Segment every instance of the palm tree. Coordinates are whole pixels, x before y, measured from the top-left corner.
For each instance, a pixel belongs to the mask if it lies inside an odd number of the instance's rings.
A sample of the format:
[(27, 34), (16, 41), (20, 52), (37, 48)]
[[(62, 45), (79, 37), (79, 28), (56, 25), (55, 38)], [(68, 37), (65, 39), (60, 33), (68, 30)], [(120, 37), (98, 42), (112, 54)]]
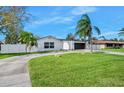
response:
[(26, 44), (26, 49), (25, 47), (26, 53), (28, 48), (28, 46), (30, 51), (32, 47), (35, 46), (37, 47), (38, 43), (37, 44), (37, 39), (31, 32), (21, 31), (20, 37), (19, 38), (19, 42), (23, 44)]
[(67, 34), (66, 40), (75, 40), (75, 37), (72, 33), (68, 33), (70, 34)]
[(95, 32), (97, 32), (99, 36), (101, 33), (98, 27), (97, 26), (93, 26), (89, 17), (87, 14), (84, 14), (78, 22), (77, 24), (76, 31), (77, 29), (76, 34), (77, 35), (79, 35), (80, 39), (84, 39), (86, 43), (86, 38), (88, 41), (88, 42), (90, 45), (91, 53), (93, 49), (92, 48), (92, 41), (93, 29), (97, 31)]

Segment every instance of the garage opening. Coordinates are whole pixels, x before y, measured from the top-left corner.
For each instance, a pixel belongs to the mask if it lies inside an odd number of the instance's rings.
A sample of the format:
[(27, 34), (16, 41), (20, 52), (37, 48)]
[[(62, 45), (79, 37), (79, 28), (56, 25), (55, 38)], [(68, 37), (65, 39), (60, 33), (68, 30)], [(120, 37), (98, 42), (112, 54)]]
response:
[(85, 43), (74, 43), (74, 49), (85, 49)]

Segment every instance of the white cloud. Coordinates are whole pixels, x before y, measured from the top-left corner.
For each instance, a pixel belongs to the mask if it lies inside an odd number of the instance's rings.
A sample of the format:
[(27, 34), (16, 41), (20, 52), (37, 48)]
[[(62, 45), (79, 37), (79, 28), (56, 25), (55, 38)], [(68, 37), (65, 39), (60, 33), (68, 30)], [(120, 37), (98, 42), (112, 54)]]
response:
[[(78, 6), (80, 7), (74, 7), (73, 10), (69, 11), (68, 13), (70, 14), (71, 12), (71, 16), (64, 16), (58, 15), (57, 17), (57, 12), (61, 12), (59, 11), (62, 10), (62, 7), (57, 7), (53, 13), (54, 16), (50, 16), (45, 18), (39, 18), (39, 19), (32, 22), (32, 25), (45, 25), (50, 23), (55, 24), (67, 24), (73, 21), (74, 21), (75, 16), (73, 15), (80, 15), (86, 13), (88, 13), (96, 11), (96, 8), (94, 7), (82, 6)], [(69, 29), (71, 29), (75, 28), (73, 27), (71, 28)]]
[(97, 10), (96, 7), (92, 7), (84, 6), (80, 6), (75, 8), (70, 12), (74, 15), (80, 15), (88, 13), (95, 12)]
[(43, 25), (51, 23), (54, 24), (58, 24), (63, 23), (61, 24), (66, 24), (73, 21), (73, 17), (63, 17), (58, 16), (54, 17), (51, 17), (37, 20), (36, 20), (31, 24), (39, 25)]
[(69, 30), (76, 29), (76, 25), (68, 27)]

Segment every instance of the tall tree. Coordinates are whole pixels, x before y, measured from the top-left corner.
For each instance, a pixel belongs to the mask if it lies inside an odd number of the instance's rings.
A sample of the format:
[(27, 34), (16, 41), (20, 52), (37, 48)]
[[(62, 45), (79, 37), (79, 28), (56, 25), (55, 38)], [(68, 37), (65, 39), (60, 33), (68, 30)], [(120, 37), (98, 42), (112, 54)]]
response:
[(22, 44), (26, 44), (25, 51), (26, 49), (26, 53), (27, 52), (28, 47), (30, 51), (32, 47), (35, 46), (37, 47), (38, 45), (37, 41), (37, 37), (32, 34), (31, 32), (21, 31), (20, 37), (19, 38), (19, 42)]
[(70, 34), (67, 34), (66, 40), (75, 40), (75, 37), (72, 33), (68, 33)]
[(97, 32), (99, 36), (101, 33), (98, 27), (97, 26), (93, 26), (89, 17), (87, 14), (84, 14), (78, 22), (77, 25), (76, 30), (77, 28), (76, 35), (80, 35), (78, 36), (82, 39), (83, 37), (85, 41), (85, 43), (87, 38), (88, 42), (90, 45), (91, 53), (93, 49), (92, 48), (92, 41), (93, 29), (97, 31), (95, 32)]
[(5, 43), (13, 44), (18, 43), (18, 38), (20, 33), (20, 29), (22, 29), (24, 25), (25, 22), (28, 21), (30, 14), (27, 13), (25, 9), (26, 9), (25, 7), (13, 6), (8, 6), (6, 7), (1, 7), (0, 10), (0, 32), (5, 35)]

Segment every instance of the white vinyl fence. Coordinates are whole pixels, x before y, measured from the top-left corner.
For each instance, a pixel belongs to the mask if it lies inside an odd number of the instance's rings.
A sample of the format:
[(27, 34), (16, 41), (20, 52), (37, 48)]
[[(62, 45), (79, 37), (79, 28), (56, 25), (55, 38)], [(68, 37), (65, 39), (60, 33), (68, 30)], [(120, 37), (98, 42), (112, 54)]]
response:
[[(27, 46), (24, 44), (2, 44), (1, 47), (1, 53), (21, 53), (26, 52), (25, 47)], [(36, 47), (32, 47), (32, 50), (31, 48), (30, 52), (37, 52), (38, 49)], [(29, 48), (28, 51), (29, 52)]]
[[(99, 50), (103, 47), (100, 45), (99, 45), (93, 44), (92, 47), (93, 50)], [(87, 43), (86, 44), (86, 49), (90, 49), (91, 47), (91, 45)]]
[(100, 50), (101, 49), (101, 45), (92, 45), (93, 50)]

